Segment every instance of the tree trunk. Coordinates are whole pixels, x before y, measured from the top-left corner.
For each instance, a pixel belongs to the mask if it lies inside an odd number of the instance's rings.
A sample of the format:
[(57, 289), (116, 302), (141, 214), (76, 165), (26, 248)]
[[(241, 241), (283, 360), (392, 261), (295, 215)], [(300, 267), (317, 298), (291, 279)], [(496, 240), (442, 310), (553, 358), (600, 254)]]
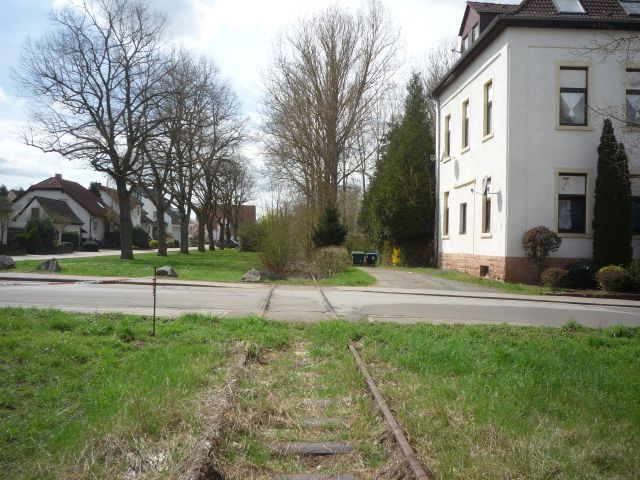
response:
[(196, 213), (198, 221), (198, 237), (197, 241), (198, 245), (198, 252), (206, 252), (205, 245), (205, 221), (204, 223), (205, 216), (201, 210)]
[(222, 250), (226, 249), (225, 248), (225, 232), (224, 225), (220, 222), (218, 222), (219, 228), (219, 248)]
[(185, 254), (189, 254), (189, 228), (190, 212), (188, 209), (187, 212), (181, 211), (180, 226), (181, 235), (180, 248), (180, 253)]
[(165, 210), (164, 203), (161, 199), (156, 207), (158, 227), (158, 247), (157, 256), (167, 256), (166, 230), (166, 226), (164, 220)]
[(133, 227), (132, 223), (130, 205), (131, 193), (127, 188), (127, 183), (123, 180), (117, 180), (116, 183), (120, 213), (119, 211), (120, 223), (121, 251), (121, 259), (134, 259), (132, 244), (132, 233)]
[(214, 235), (213, 220), (209, 219), (207, 219), (207, 226), (209, 242), (209, 250), (211, 251), (215, 251), (215, 242)]

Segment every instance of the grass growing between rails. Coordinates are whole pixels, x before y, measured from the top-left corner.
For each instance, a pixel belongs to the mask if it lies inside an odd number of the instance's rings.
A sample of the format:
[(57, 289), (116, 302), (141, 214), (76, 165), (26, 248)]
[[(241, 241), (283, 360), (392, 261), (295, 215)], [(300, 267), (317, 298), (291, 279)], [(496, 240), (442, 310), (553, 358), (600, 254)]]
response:
[[(259, 254), (255, 252), (242, 252), (236, 249), (227, 249), (204, 253), (192, 251), (187, 256), (174, 251), (168, 253), (168, 257), (160, 257), (153, 253), (137, 254), (134, 260), (122, 260), (117, 256), (73, 258), (60, 258), (59, 262), (62, 269), (61, 274), (70, 275), (103, 276), (132, 278), (147, 277), (153, 274), (153, 267), (173, 266), (182, 280), (222, 282), (240, 282), (243, 275), (252, 268), (261, 268)], [(353, 267), (349, 267), (346, 271), (340, 272), (332, 278), (320, 280), (321, 285), (334, 286), (366, 286), (375, 283), (375, 278)], [(16, 262), (16, 271), (41, 273), (38, 268), (42, 261), (29, 261)], [(283, 283), (302, 285), (314, 285), (311, 279), (292, 278), (283, 281)]]
[(207, 404), (212, 394), (222, 383), (238, 340), (248, 341), (257, 348), (284, 348), (290, 341), (295, 328), (286, 324), (268, 323), (260, 319), (222, 320), (211, 317), (189, 315), (159, 324), (157, 337), (148, 336), (152, 324), (148, 318), (122, 315), (69, 314), (51, 310), (25, 310), (0, 308), (0, 479), (49, 478), (122, 478), (126, 468), (141, 464), (163, 466), (170, 475), (182, 459), (191, 452), (198, 435), (206, 425)]
[(408, 272), (420, 273), (439, 277), (444, 279), (470, 283), (485, 287), (494, 288), (502, 291), (506, 293), (529, 295), (545, 295), (553, 291), (549, 288), (540, 286), (521, 284), (502, 282), (490, 279), (486, 279), (481, 277), (461, 272), (451, 271), (432, 268), (419, 267), (415, 268), (395, 267), (383, 267), (407, 271)]

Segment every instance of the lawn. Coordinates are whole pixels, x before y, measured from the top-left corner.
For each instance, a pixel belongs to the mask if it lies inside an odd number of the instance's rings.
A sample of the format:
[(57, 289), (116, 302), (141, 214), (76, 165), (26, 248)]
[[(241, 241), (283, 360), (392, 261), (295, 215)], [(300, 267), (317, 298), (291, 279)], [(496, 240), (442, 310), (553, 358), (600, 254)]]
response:
[(420, 273), (440, 277), (445, 279), (475, 284), (480, 286), (498, 289), (506, 293), (529, 295), (544, 295), (550, 293), (552, 290), (546, 287), (531, 285), (503, 282), (484, 278), (466, 273), (432, 268), (416, 267), (418, 268), (392, 267), (385, 267), (411, 272)]
[[(133, 278), (152, 276), (154, 267), (173, 266), (182, 280), (225, 282), (240, 282), (243, 275), (252, 268), (260, 268), (259, 254), (255, 252), (241, 252), (236, 249), (225, 249), (212, 252), (208, 251), (203, 253), (192, 251), (187, 255), (176, 252), (169, 252), (167, 257), (159, 257), (154, 252), (136, 255), (135, 260), (121, 260), (118, 255), (101, 257), (67, 258), (60, 258), (61, 274), (72, 275), (107, 276)], [(338, 273), (334, 278), (321, 280), (321, 284), (330, 285), (361, 286), (374, 284), (375, 279), (361, 270), (350, 267), (345, 271)], [(20, 272), (39, 272), (38, 268), (42, 261), (16, 261), (16, 270)], [(290, 278), (285, 283), (298, 284), (313, 284), (312, 280)]]
[[(348, 438), (355, 441), (358, 464), (369, 474), (386, 462), (387, 448), (381, 441), (381, 424), (370, 413), (370, 401), (346, 347), (349, 340), (359, 340), (362, 354), (423, 463), (443, 479), (526, 478), (636, 478), (640, 467), (640, 375), (640, 328), (617, 327), (592, 331), (573, 324), (561, 329), (505, 326), (407, 325), (335, 322), (321, 322), (313, 325), (270, 322), (259, 319), (221, 319), (191, 315), (159, 322), (157, 337), (149, 337), (150, 322), (148, 318), (120, 315), (69, 314), (53, 311), (0, 309), (0, 478), (116, 478), (136, 455), (157, 458), (159, 453), (170, 452), (169, 466), (178, 464), (193, 444), (190, 440), (202, 429), (201, 401), (220, 385), (238, 341), (252, 343), (254, 373), (243, 379), (239, 410), (247, 414), (224, 446), (225, 462), (271, 473), (281, 467), (296, 471), (296, 464), (284, 464), (266, 453), (274, 438), (286, 438), (292, 432), (270, 427), (268, 418), (284, 418), (296, 396), (352, 398), (350, 429), (329, 431), (326, 438)], [(300, 344), (318, 364), (305, 373), (306, 384), (291, 383)]]
[(68, 314), (50, 310), (5, 309), (0, 309), (0, 477), (11, 479), (86, 478), (121, 478), (127, 466), (141, 459), (164, 458), (166, 470), (170, 473), (193, 448), (195, 438), (204, 427), (206, 399), (220, 386), (239, 340), (251, 342), (255, 350), (266, 348), (276, 349), (288, 345), (294, 327), (279, 323), (268, 324), (260, 319), (224, 320), (199, 316), (186, 316), (159, 325), (157, 337), (149, 337), (151, 323), (148, 318), (120, 315)]

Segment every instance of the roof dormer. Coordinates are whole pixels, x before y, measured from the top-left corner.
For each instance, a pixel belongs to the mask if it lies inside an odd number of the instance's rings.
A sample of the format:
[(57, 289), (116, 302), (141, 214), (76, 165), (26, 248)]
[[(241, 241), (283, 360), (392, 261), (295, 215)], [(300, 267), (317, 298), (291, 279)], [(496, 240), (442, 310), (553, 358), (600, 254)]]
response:
[(469, 49), (494, 19), (497, 15), (505, 14), (513, 12), (519, 5), (490, 3), (480, 2), (467, 2), (467, 4), (459, 31), (461, 43), (461, 51), (463, 52)]

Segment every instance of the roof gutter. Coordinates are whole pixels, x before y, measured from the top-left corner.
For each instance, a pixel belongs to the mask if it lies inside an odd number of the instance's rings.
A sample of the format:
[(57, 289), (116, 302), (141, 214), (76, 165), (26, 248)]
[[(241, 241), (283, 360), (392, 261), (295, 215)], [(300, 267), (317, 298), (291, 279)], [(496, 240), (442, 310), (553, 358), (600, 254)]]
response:
[(531, 28), (559, 28), (605, 30), (640, 31), (640, 23), (637, 18), (629, 19), (617, 19), (611, 20), (589, 17), (585, 18), (575, 17), (521, 17), (509, 15), (498, 15), (489, 25), (470, 49), (465, 52), (430, 93), (431, 97), (438, 98), (442, 91), (456, 79), (472, 61), (476, 59), (484, 49), (491, 42), (503, 31), (508, 27)]

